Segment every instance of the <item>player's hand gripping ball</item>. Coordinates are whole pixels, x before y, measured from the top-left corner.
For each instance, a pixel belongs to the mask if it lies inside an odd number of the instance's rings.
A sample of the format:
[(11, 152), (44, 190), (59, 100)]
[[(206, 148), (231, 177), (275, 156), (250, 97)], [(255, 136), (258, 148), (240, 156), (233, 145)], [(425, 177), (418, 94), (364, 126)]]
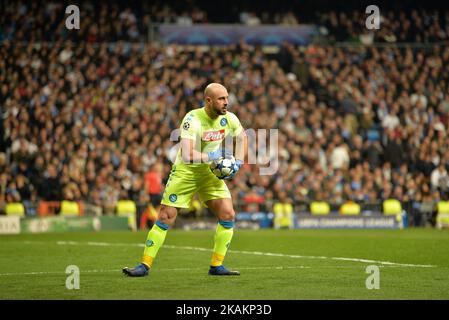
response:
[(226, 157), (222, 157), (218, 159), (211, 162), (210, 164), (210, 168), (211, 170), (214, 174), (216, 176), (220, 179), (225, 179), (229, 177), (233, 176), (236, 166), (236, 159), (232, 156), (228, 156)]

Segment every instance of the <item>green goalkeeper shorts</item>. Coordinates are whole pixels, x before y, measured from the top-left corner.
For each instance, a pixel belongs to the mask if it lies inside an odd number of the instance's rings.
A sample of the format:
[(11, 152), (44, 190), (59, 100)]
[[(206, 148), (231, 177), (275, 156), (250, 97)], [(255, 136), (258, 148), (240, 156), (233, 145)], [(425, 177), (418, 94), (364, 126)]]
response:
[(198, 194), (200, 201), (206, 206), (206, 202), (213, 199), (231, 198), (230, 192), (223, 179), (218, 179), (211, 171), (208, 165), (198, 167), (193, 167), (189, 168), (189, 165), (181, 164), (177, 165), (173, 165), (169, 178), (166, 184), (161, 203), (165, 205), (180, 208), (189, 208), (192, 200), (195, 194)]

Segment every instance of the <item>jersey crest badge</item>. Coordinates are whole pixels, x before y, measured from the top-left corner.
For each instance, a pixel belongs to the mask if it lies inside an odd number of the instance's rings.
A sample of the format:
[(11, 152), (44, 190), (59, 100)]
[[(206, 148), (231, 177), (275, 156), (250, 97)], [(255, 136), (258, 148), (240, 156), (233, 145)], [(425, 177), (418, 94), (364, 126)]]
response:
[(226, 118), (222, 118), (220, 121), (221, 126), (226, 126), (227, 124), (227, 119)]

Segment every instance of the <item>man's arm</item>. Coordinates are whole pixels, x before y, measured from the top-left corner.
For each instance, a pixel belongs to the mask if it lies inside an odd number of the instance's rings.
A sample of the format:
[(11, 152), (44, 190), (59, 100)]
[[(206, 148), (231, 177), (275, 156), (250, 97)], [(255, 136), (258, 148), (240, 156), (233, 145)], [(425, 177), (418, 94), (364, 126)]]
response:
[(181, 140), (180, 144), (181, 152), (181, 156), (184, 163), (203, 163), (208, 161), (208, 154), (204, 154), (199, 150), (195, 147), (198, 136), (201, 126), (197, 119), (191, 114), (187, 114), (183, 120), (180, 128), (181, 130)]
[(196, 140), (191, 139), (187, 138), (181, 138), (181, 145), (180, 143), (181, 151), (181, 156), (184, 163), (205, 163), (233, 154), (227, 152), (223, 149), (218, 149), (214, 151), (206, 153), (203, 153), (195, 149), (195, 144)]
[(192, 139), (185, 138), (181, 138), (181, 143), (180, 145), (181, 149), (181, 153), (182, 159), (184, 163), (204, 163), (208, 161), (209, 160), (209, 156), (207, 153), (203, 153), (197, 150), (195, 150), (195, 144), (196, 140)]

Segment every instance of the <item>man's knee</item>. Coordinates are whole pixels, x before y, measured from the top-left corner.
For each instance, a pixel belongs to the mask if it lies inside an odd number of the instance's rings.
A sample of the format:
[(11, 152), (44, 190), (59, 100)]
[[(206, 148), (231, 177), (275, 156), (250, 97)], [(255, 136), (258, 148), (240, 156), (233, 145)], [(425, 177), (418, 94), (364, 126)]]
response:
[(162, 204), (158, 215), (158, 220), (161, 222), (170, 226), (173, 226), (174, 223), (177, 215), (177, 208), (163, 205)]
[(228, 208), (230, 209), (225, 209), (219, 213), (219, 219), (223, 221), (234, 221), (235, 217), (235, 212), (233, 208)]
[(209, 208), (215, 213), (219, 220), (224, 221), (234, 221), (235, 217), (235, 212), (233, 208), (232, 201), (229, 199), (217, 199), (215, 200), (210, 200), (206, 203)]

